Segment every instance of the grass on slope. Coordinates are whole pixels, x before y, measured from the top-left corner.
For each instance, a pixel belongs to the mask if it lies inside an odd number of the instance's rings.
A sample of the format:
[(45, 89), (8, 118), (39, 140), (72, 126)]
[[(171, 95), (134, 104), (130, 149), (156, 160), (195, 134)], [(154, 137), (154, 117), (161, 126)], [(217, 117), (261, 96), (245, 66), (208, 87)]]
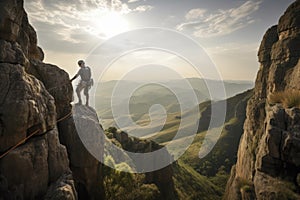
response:
[(176, 166), (175, 164), (173, 168), (174, 172), (174, 176), (173, 178), (175, 185), (176, 189), (180, 199), (191, 200), (199, 200), (197, 199), (209, 200), (213, 199), (216, 200), (221, 199), (222, 193), (220, 188), (216, 186), (207, 179), (207, 177), (202, 176), (189, 166), (183, 162), (179, 160)]

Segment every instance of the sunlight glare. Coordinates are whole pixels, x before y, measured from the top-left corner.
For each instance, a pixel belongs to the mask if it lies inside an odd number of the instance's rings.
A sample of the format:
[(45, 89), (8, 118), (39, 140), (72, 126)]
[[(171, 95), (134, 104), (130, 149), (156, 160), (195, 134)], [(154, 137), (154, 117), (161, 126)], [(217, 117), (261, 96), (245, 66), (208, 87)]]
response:
[(121, 14), (114, 11), (108, 11), (103, 14), (103, 15), (96, 19), (95, 20), (93, 24), (95, 29), (95, 33), (98, 34), (104, 34), (106, 38), (108, 38), (129, 30), (129, 25), (128, 23)]

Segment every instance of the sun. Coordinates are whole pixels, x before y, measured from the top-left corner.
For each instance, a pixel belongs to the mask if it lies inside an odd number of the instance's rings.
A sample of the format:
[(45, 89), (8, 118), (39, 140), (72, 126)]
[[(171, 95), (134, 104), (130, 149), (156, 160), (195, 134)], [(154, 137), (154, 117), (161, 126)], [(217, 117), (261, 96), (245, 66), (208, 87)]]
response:
[(107, 11), (100, 16), (93, 20), (94, 22), (93, 24), (95, 29), (95, 33), (97, 34), (101, 34), (108, 38), (129, 30), (129, 25), (127, 21), (120, 13), (113, 11)]

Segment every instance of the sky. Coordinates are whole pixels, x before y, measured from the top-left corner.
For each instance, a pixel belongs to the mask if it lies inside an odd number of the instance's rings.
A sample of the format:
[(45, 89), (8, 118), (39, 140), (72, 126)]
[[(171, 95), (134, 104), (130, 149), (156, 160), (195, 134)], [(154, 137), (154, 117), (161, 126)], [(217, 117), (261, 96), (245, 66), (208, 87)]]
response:
[[(258, 48), (264, 34), (269, 27), (278, 23), (279, 18), (293, 1), (288, 0), (168, 0), (52, 0), (25, 0), (25, 8), (28, 14), (29, 20), (37, 32), (39, 46), (45, 51), (45, 62), (55, 64), (64, 69), (72, 76), (78, 71), (77, 60), (82, 59), (87, 60), (87, 64), (95, 69), (105, 62), (106, 57), (113, 58), (110, 54), (116, 54), (115, 45), (124, 52), (135, 49), (127, 54), (119, 57), (105, 76), (104, 80), (118, 79), (131, 70), (133, 65), (167, 65), (171, 68), (175, 68), (185, 77), (198, 77), (197, 73), (193, 73), (193, 65), (186, 60), (178, 53), (190, 53), (195, 59), (197, 50), (190, 45), (185, 45), (184, 40), (178, 34), (191, 39), (198, 44), (209, 57), (199, 54), (199, 59), (210, 59), (215, 66), (222, 79), (229, 80), (254, 80), (256, 76), (259, 66), (257, 55)], [(150, 36), (145, 32), (136, 30), (150, 27), (162, 28), (170, 31), (154, 32), (149, 28)], [(153, 42), (161, 48), (136, 50), (144, 46), (139, 44)], [(106, 47), (107, 51), (99, 50), (99, 46), (108, 42), (113, 48)], [(163, 47), (168, 47), (174, 51), (162, 51)], [(151, 69), (146, 77), (151, 78)], [(172, 46), (172, 42), (182, 45)], [(161, 73), (162, 78), (168, 75)], [(204, 72), (201, 77), (206, 77)], [(162, 62), (156, 63), (157, 59)], [(170, 33), (172, 31), (177, 34)]]

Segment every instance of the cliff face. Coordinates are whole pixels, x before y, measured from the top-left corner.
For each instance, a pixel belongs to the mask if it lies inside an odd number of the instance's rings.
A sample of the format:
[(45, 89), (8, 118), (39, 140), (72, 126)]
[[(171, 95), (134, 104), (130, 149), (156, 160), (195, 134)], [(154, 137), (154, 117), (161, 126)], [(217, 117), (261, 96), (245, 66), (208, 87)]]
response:
[(3, 199), (31, 199), (44, 197), (47, 193), (49, 199), (61, 196), (68, 197), (73, 200), (77, 197), (71, 172), (69, 168), (69, 164), (67, 152), (65, 147), (59, 143), (58, 132), (56, 125), (57, 114), (56, 111), (55, 100), (47, 90), (44, 84), (35, 77), (26, 72), (31, 66), (30, 62), (36, 60), (41, 61), (43, 53), (36, 45), (36, 35), (33, 29), (28, 23), (27, 17), (23, 7), (22, 1), (7, 1), (1, 1), (0, 32), (0, 75), (1, 79), (0, 86), (1, 90), (0, 99), (0, 155), (24, 139), (37, 130), (36, 137), (29, 140), (24, 144), (12, 151), (0, 160), (0, 195)]
[(258, 53), (260, 68), (257, 77), (253, 96), (248, 103), (247, 110), (247, 118), (244, 124), (244, 133), (241, 139), (238, 152), (238, 159), (235, 167), (233, 167), (230, 178), (227, 185), (225, 199), (299, 199), (299, 181), (297, 184), (297, 175), (299, 178), (300, 168), (300, 137), (299, 133), (300, 115), (300, 110), (297, 108), (286, 108), (278, 104), (272, 105), (267, 101), (270, 94), (280, 91), (288, 91), (292, 89), (299, 90), (300, 70), (300, 1), (298, 0), (291, 5), (280, 19), (278, 25), (271, 28), (265, 34)]
[[(103, 197), (102, 186), (101, 188), (102, 177), (99, 171), (102, 165), (87, 152), (80, 141), (74, 123), (71, 103), (73, 91), (68, 74), (57, 66), (43, 63), (44, 54), (38, 46), (36, 33), (28, 21), (27, 15), (23, 8), (23, 0), (0, 0), (0, 79), (0, 156), (10, 149), (9, 153), (0, 159), (0, 198), (9, 199), (39, 199), (44, 197), (48, 199), (75, 199), (79, 197), (87, 199), (94, 199)], [(90, 126), (96, 130), (100, 128), (99, 123), (91, 121)], [(10, 148), (20, 142), (22, 143), (15, 149)]]

